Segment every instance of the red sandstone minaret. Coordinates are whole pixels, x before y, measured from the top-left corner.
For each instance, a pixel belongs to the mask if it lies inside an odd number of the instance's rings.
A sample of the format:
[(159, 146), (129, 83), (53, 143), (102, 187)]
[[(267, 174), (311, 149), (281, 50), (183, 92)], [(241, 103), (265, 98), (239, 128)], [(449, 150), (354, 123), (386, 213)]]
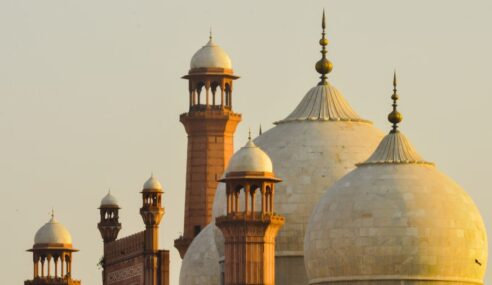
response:
[(211, 222), (213, 202), (218, 179), (222, 176), (229, 159), (233, 152), (233, 136), (237, 125), (241, 120), (241, 115), (232, 111), (232, 103), (233, 80), (238, 78), (233, 72), (231, 62), (229, 57), (222, 48), (215, 44), (210, 36), (209, 42), (198, 51), (192, 58), (189, 73), (182, 77), (189, 80), (189, 112), (180, 115), (180, 120), (183, 124), (188, 135), (184, 230), (183, 234), (180, 238), (176, 239), (174, 244), (183, 258), (193, 239), (207, 224)]
[[(157, 285), (164, 284), (168, 285), (168, 275), (161, 277), (161, 273), (159, 269), (161, 269), (160, 262), (161, 254), (159, 250), (159, 225), (164, 214), (164, 209), (162, 205), (162, 197), (163, 191), (160, 182), (152, 175), (144, 185), (142, 192), (142, 206), (140, 209), (141, 216), (146, 227), (144, 233), (144, 270), (143, 275), (144, 285)], [(167, 272), (169, 268), (162, 268)], [(168, 267), (168, 260), (166, 260), (167, 265)]]
[(255, 145), (251, 140), (232, 157), (226, 174), (220, 181), (226, 183), (227, 203), (227, 215), (216, 218), (216, 224), (221, 230), (225, 237), (224, 285), (275, 285), (275, 238), (284, 221), (284, 217), (274, 214), (274, 205), (275, 183), (282, 181), (274, 176), (272, 163), (268, 155)]

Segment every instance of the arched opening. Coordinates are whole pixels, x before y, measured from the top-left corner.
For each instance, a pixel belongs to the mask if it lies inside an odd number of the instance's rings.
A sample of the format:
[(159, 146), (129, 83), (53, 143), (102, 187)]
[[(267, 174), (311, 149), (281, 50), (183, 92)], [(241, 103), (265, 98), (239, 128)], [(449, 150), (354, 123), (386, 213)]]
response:
[(212, 107), (216, 107), (217, 105), (217, 96), (216, 98), (218, 88), (220, 83), (215, 81), (211, 83), (212, 100)]
[(152, 197), (152, 206), (158, 206), (158, 199), (157, 194), (153, 194)]
[(65, 255), (65, 268), (66, 276), (69, 277), (71, 276), (71, 259), (69, 255)]
[(202, 90), (204, 86), (204, 82), (199, 82), (198, 84), (197, 82), (196, 89), (196, 94), (197, 96), (196, 105), (200, 106), (202, 105), (201, 98)]
[(272, 190), (270, 186), (269, 185), (265, 187), (266, 191), (266, 212), (271, 213), (273, 213), (273, 203)]
[(239, 213), (240, 211), (244, 211), (244, 196), (243, 185), (237, 185), (234, 189), (231, 194), (232, 202), (232, 212), (235, 213)]
[(261, 186), (259, 185), (252, 185), (250, 189), (250, 195), (251, 207), (251, 211), (252, 213), (256, 213), (261, 211), (261, 191), (260, 193)]
[(226, 83), (225, 86), (225, 106), (230, 107), (231, 107), (231, 87), (229, 83)]

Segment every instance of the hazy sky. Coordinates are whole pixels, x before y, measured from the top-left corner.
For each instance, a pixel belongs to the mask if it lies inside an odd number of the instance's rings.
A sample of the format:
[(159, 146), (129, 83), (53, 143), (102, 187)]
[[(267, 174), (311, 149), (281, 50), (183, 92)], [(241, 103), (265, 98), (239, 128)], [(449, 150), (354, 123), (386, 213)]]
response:
[[(178, 285), (180, 259), (171, 242), (182, 232), (185, 181), (186, 135), (178, 116), (187, 110), (187, 83), (179, 77), (187, 73), (191, 56), (207, 41), (209, 26), (213, 27), (215, 39), (231, 56), (235, 72), (242, 77), (236, 81), (233, 101), (235, 110), (243, 114), (243, 120), (236, 132), (236, 148), (246, 142), (248, 126), (255, 131), (261, 122), (264, 130), (290, 113), (305, 94), (318, 80), (313, 65), (319, 57), (320, 17), (322, 7), (326, 8), (329, 40), (328, 56), (335, 66), (329, 80), (339, 88), (357, 112), (385, 131), (390, 129), (385, 119), (390, 109), (392, 69), (398, 69), (401, 111), (405, 117), (401, 127), (421, 154), (462, 185), (476, 202), (490, 232), (492, 228), (492, 193), (490, 189), (492, 136), (490, 126), (492, 46), (492, 1), (271, 1), (69, 0), (0, 0), (0, 223), (2, 227), (0, 273), (4, 284), (19, 284), (32, 276), (32, 256), (24, 251), (32, 246), (34, 234), (49, 218), (49, 212), (54, 206), (57, 218), (72, 232), (74, 246), (81, 250), (74, 258), (74, 275), (86, 284), (101, 284), (101, 275), (96, 265), (102, 253), (102, 243), (97, 227), (99, 202), (110, 186), (122, 205), (121, 220), (123, 227), (120, 237), (142, 230), (143, 224), (138, 212), (140, 205), (139, 191), (152, 170), (165, 188), (164, 202), (166, 214), (161, 225), (161, 247), (171, 250), (171, 284)], [(485, 284), (492, 283), (491, 266)]]

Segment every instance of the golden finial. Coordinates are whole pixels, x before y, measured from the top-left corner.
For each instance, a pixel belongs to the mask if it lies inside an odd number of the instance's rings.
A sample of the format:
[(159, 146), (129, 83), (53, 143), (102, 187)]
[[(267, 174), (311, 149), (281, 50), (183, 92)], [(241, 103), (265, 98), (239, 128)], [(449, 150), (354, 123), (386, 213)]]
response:
[(210, 25), (209, 36), (209, 40), (212, 40), (213, 37), (212, 28)]
[(55, 211), (54, 213), (54, 209), (53, 206), (50, 214), (52, 220), (53, 218), (54, 220)]
[(321, 74), (320, 79), (319, 85), (323, 85), (327, 83), (326, 78), (327, 80), (327, 74), (331, 72), (333, 68), (333, 64), (326, 58), (326, 52), (327, 54), (326, 47), (329, 42), (326, 38), (326, 34), (325, 29), (326, 28), (325, 13), (324, 9), (323, 8), (322, 25), (322, 37), (319, 42), (319, 43), (322, 47), (321, 54), (322, 54), (322, 58), (316, 63), (315, 67), (317, 71), (317, 72)]
[(248, 139), (250, 142), (251, 140), (251, 128), (249, 128)]
[(397, 93), (397, 80), (396, 71), (394, 72), (393, 85), (393, 93), (391, 97), (393, 101), (393, 110), (392, 112), (388, 114), (388, 120), (393, 124), (391, 132), (393, 133), (398, 132), (397, 127), (398, 129), (398, 123), (399, 123), (403, 120), (403, 116), (402, 115), (397, 109), (397, 101), (399, 97)]
[(260, 123), (259, 128), (259, 135), (262, 135), (262, 127)]

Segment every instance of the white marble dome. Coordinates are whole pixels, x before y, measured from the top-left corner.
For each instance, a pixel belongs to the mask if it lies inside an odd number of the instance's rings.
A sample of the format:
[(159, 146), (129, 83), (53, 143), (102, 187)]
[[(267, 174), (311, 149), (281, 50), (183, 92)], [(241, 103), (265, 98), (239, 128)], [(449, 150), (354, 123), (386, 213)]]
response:
[(70, 233), (65, 226), (60, 223), (53, 217), (37, 231), (35, 235), (34, 242), (35, 245), (63, 245), (71, 247), (72, 242), (72, 238)]
[(232, 65), (231, 60), (227, 53), (218, 45), (210, 38), (206, 45), (199, 49), (193, 56), (190, 63), (190, 69), (203, 68), (217, 68), (232, 69)]
[(153, 190), (162, 191), (162, 187), (161, 184), (157, 178), (155, 178), (153, 174), (152, 174), (150, 178), (144, 183), (143, 188), (144, 192), (146, 190)]
[[(352, 109), (337, 89), (329, 83), (325, 85), (319, 85), (309, 90), (295, 110), (285, 119), (276, 123), (277, 125), (254, 140), (255, 144), (267, 153), (273, 162), (276, 176), (284, 181), (276, 185), (275, 208), (277, 213), (284, 216), (286, 220), (276, 239), (276, 283), (284, 285), (308, 284), (303, 259), (304, 233), (312, 210), (327, 188), (344, 175), (354, 168), (355, 164), (368, 158), (383, 137), (382, 133), (369, 122), (360, 118)], [(220, 182), (216, 192), (213, 212), (215, 217), (225, 214), (226, 201), (225, 188)], [(194, 239), (197, 241), (212, 237), (200, 234)], [(210, 247), (201, 249), (203, 251), (216, 251), (217, 249)], [(223, 238), (219, 230), (215, 238)], [(223, 251), (223, 244), (219, 244), (218, 250)], [(203, 283), (202, 285), (216, 285), (212, 283)], [(179, 285), (189, 285), (187, 282)], [(182, 270), (181, 275), (187, 272)]]
[(273, 167), (272, 162), (269, 156), (262, 150), (258, 147), (250, 139), (242, 148), (235, 153), (233, 155), (229, 161), (227, 170), (226, 175), (230, 172), (273, 172)]
[(205, 227), (193, 241), (187, 251), (183, 259), (181, 267), (179, 282), (180, 285), (205, 285), (207, 284), (220, 285), (220, 266), (219, 264), (220, 254), (217, 246), (219, 242), (224, 242), (223, 237), (221, 241), (221, 234), (214, 222)]
[(101, 200), (101, 204), (100, 205), (101, 207), (108, 206), (118, 207), (118, 202), (115, 196), (111, 194), (111, 191), (109, 191), (107, 195)]
[(403, 134), (397, 132), (388, 134), (371, 157), (328, 189), (317, 205), (310, 219), (305, 238), (304, 248), (305, 262), (310, 284), (351, 284), (355, 285), (394, 284), (429, 285), (434, 284), (482, 284), (487, 261), (487, 241), (485, 228), (479, 212), (471, 199), (461, 187), (431, 164), (421, 158)]

